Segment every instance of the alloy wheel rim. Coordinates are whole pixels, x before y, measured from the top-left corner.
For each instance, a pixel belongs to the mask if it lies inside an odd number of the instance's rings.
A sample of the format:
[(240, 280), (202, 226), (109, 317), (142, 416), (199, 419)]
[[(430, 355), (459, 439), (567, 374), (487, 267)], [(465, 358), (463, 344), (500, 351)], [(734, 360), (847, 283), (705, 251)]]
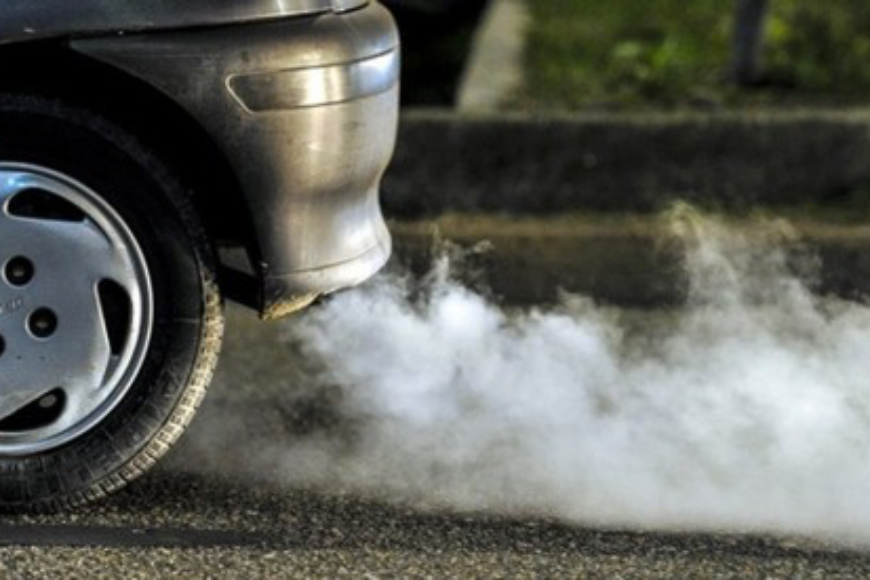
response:
[(0, 162), (0, 456), (26, 456), (64, 446), (99, 425), (123, 399), (138, 375), (146, 355), (152, 332), (154, 300), (150, 276), (145, 257), (130, 228), (116, 211), (91, 189), (69, 176), (39, 165)]

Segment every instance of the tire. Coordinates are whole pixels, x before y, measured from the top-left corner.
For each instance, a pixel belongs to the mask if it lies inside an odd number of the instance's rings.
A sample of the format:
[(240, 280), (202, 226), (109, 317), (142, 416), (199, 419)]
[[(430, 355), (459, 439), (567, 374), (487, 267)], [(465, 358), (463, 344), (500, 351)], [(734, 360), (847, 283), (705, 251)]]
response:
[[(117, 124), (86, 108), (31, 96), (0, 94), (0, 512), (57, 511), (105, 496), (145, 473), (176, 442), (195, 414), (213, 374), (223, 335), (223, 308), (216, 281), (214, 253), (189, 193), (170, 167)], [(85, 353), (88, 363), (81, 363), (78, 353)]]

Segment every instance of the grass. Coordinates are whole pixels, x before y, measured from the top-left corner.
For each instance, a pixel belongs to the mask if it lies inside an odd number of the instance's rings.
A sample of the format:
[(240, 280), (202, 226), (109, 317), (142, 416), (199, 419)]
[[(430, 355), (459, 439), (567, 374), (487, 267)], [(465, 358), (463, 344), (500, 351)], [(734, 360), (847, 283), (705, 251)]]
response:
[(562, 109), (639, 107), (736, 106), (790, 102), (797, 104), (854, 104), (864, 102), (870, 97), (870, 3), (865, 0), (771, 0), (772, 11), (767, 25), (765, 61), (766, 83), (751, 89), (737, 89), (727, 81), (734, 0), (535, 0), (528, 3), (533, 17), (527, 51), (527, 86), (518, 104), (525, 107)]

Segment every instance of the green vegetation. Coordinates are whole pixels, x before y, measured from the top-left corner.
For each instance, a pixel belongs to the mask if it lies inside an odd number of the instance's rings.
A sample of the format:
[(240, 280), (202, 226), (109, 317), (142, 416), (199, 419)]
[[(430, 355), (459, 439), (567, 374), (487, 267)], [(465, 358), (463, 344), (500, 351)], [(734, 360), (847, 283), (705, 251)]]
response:
[(527, 87), (519, 102), (520, 106), (560, 108), (733, 105), (764, 104), (773, 102), (855, 104), (870, 98), (870, 2), (863, 0), (771, 0), (771, 14), (767, 24), (765, 60), (766, 82), (753, 89), (738, 89), (727, 82), (734, 0), (533, 0), (528, 3), (533, 15), (527, 54)]

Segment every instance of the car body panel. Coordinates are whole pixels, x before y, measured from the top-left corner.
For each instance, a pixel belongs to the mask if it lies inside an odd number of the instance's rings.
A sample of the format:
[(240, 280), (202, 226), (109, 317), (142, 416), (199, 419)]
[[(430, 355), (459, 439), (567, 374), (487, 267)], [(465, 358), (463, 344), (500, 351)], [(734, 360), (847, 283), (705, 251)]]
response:
[(207, 131), (232, 165), (251, 211), (259, 250), (255, 269), (260, 283), (259, 310), (264, 317), (274, 318), (305, 305), (315, 297), (362, 282), (376, 272), (390, 256), (390, 237), (380, 210), (379, 183), (394, 150), (398, 122), (399, 42), (395, 25), (388, 11), (376, 2), (366, 8), (342, 14), (331, 14), (221, 28), (146, 33), (127, 36), (72, 40), (73, 49), (129, 73), (154, 86), (183, 107)]
[(368, 0), (185, 0), (181, 3), (177, 0), (4, 0), (0, 20), (0, 43), (60, 36), (80, 36), (122, 32), (224, 25), (267, 19), (279, 19), (285, 17), (352, 10), (365, 5)]

